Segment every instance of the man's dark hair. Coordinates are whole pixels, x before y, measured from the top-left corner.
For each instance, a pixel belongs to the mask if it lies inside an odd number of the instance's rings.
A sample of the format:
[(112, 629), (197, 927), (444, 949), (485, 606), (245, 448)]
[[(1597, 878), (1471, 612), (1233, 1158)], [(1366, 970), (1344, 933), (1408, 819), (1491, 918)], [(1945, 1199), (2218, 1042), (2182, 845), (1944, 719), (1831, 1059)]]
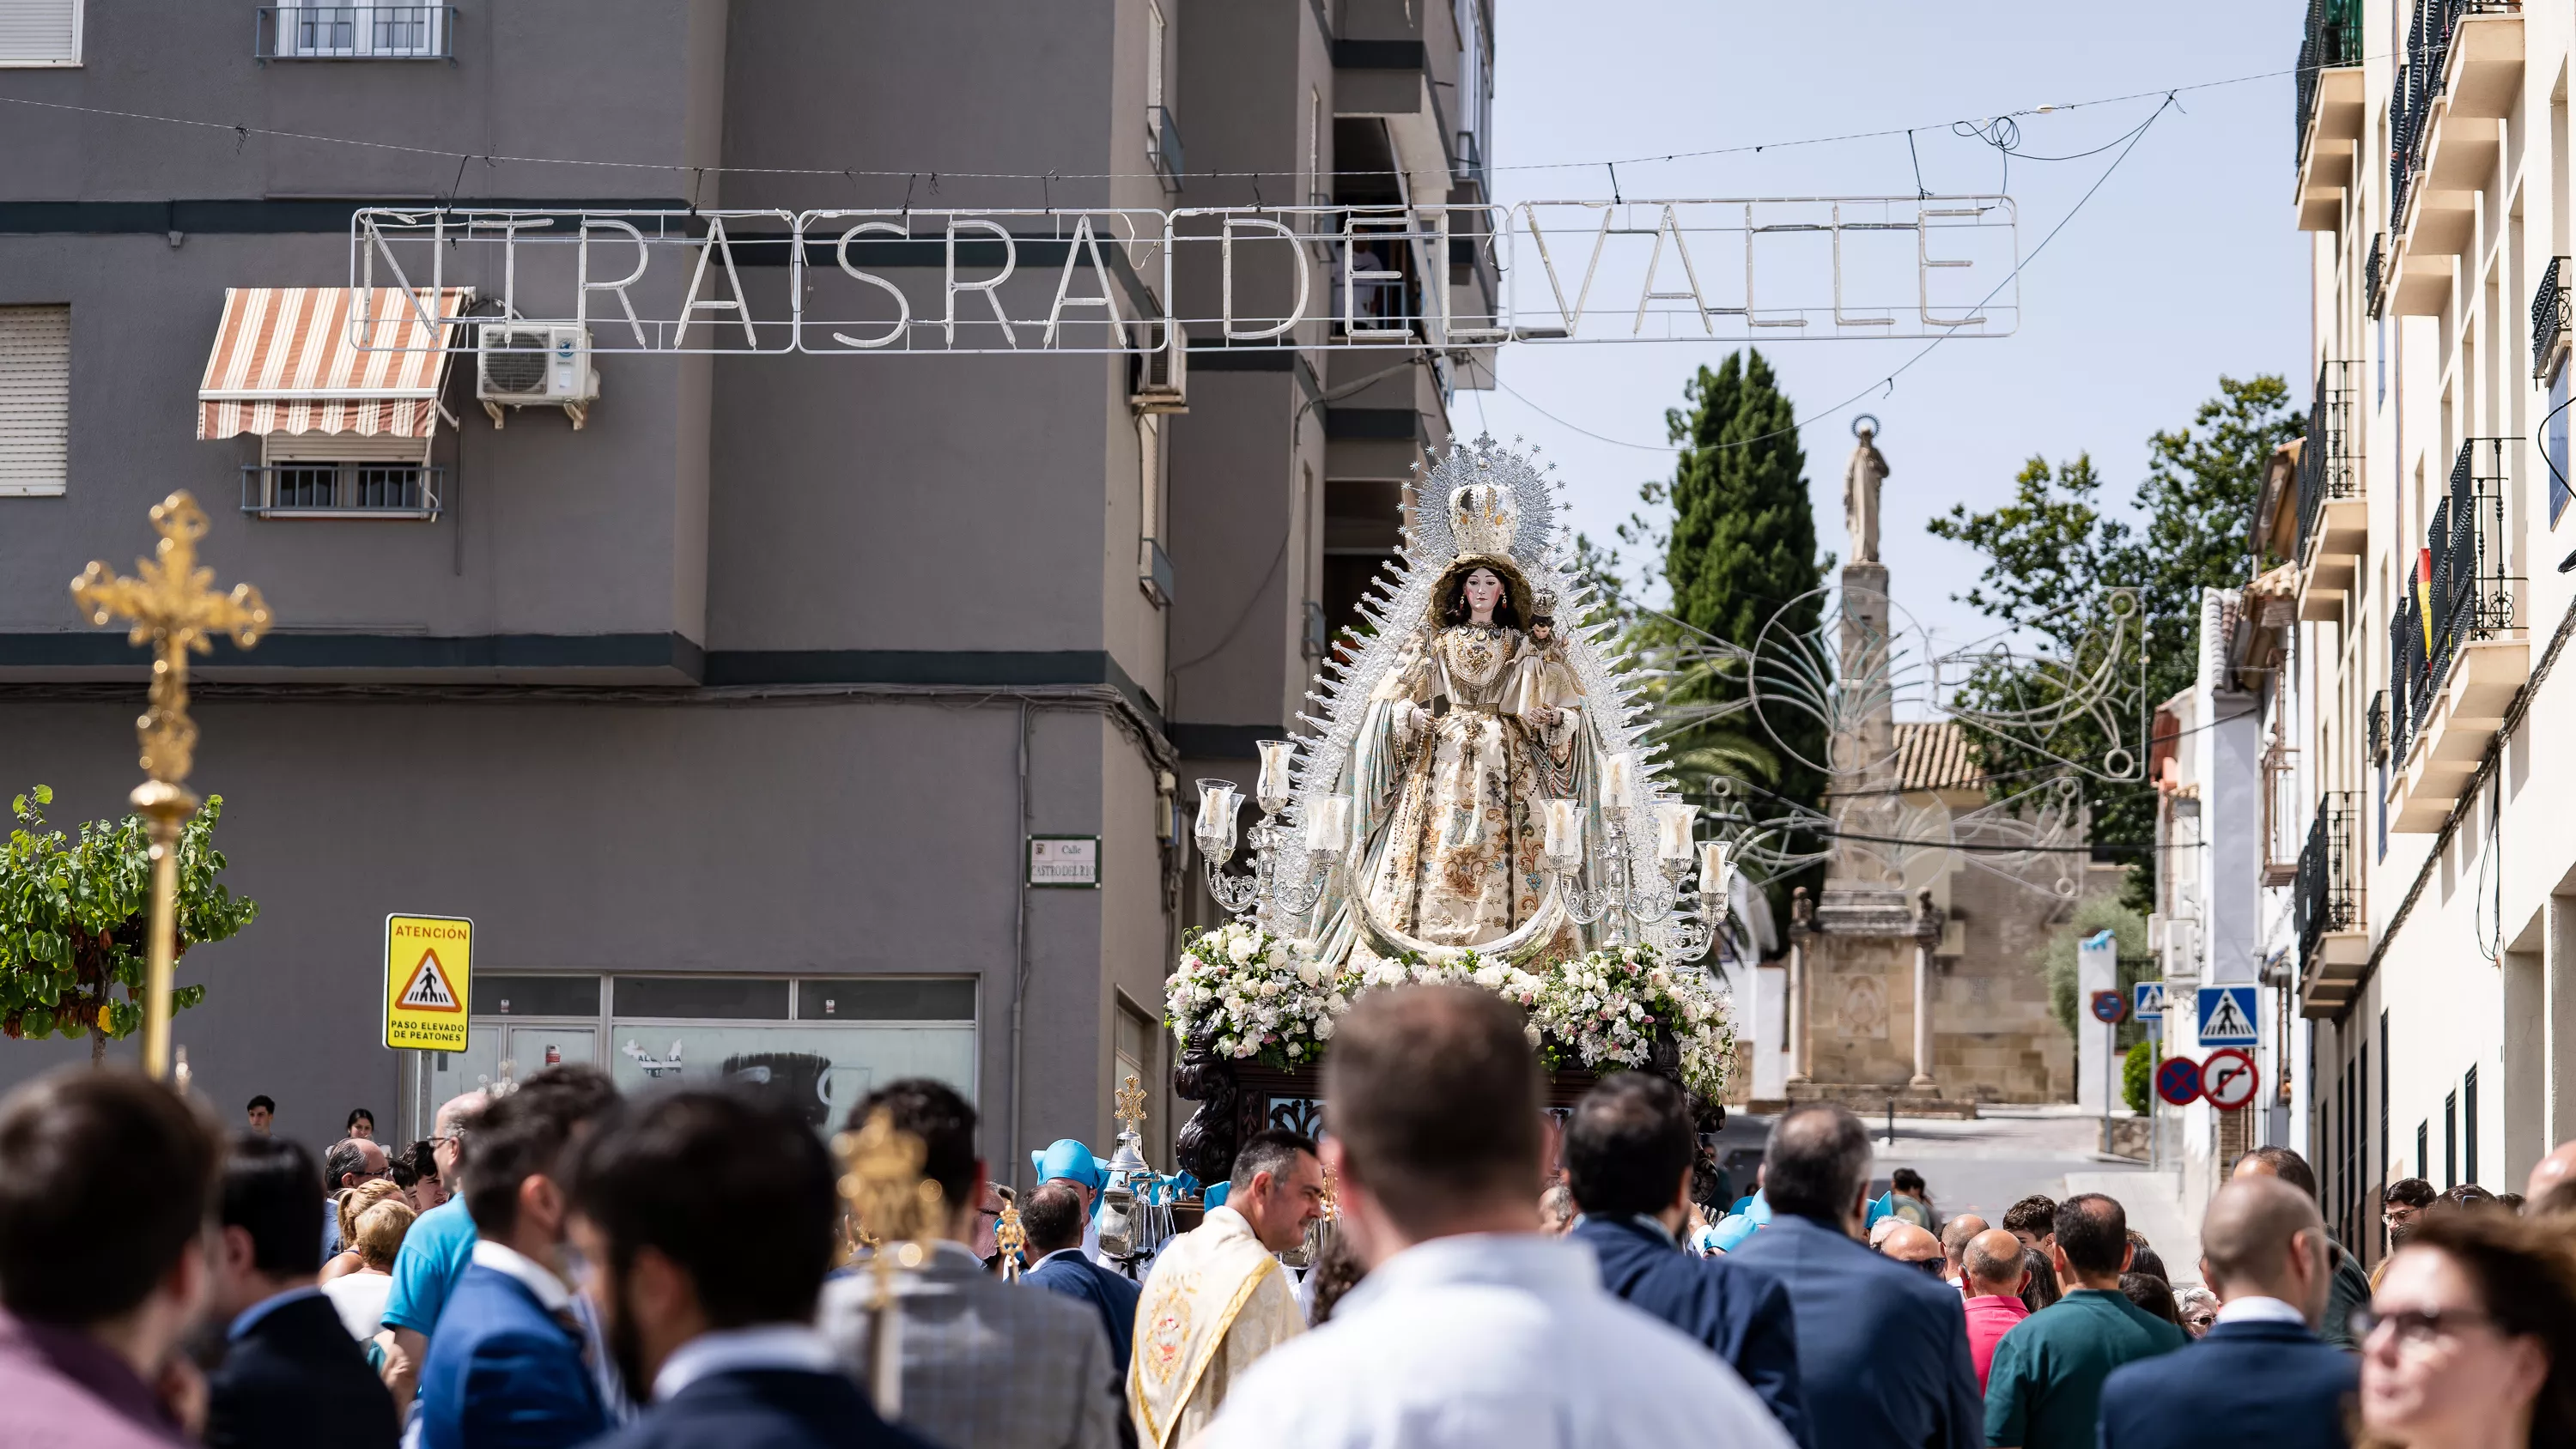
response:
[(2119, 1275), (2119, 1291), (2137, 1308), (2180, 1328), (2173, 1290), (2163, 1275), (2130, 1270)]
[(1282, 1181), (1294, 1170), (1298, 1155), (1315, 1156), (1319, 1150), (1313, 1139), (1288, 1129), (1270, 1128), (1254, 1134), (1239, 1149), (1230, 1174), (1230, 1192), (1251, 1193), (1256, 1173), (1269, 1172), (1275, 1183)]
[(474, 1153), (462, 1176), (461, 1193), (480, 1236), (502, 1238), (515, 1229), (521, 1184), (530, 1177), (544, 1176), (560, 1180), (565, 1153), (579, 1129), (604, 1113), (615, 1101), (614, 1090), (601, 1094), (589, 1077), (605, 1083), (604, 1075), (585, 1067), (586, 1078), (545, 1080), (560, 1067), (538, 1074), (492, 1102), (478, 1117)]
[(1576, 1105), (1564, 1131), (1562, 1150), (1572, 1197), (1582, 1212), (1590, 1214), (1656, 1214), (1673, 1205), (1681, 1174), (1693, 1164), (1697, 1134), (1686, 1097), (1672, 1081), (1648, 1073), (1620, 1072), (1599, 1082)]
[(1032, 1263), (1048, 1254), (1079, 1245), (1084, 1229), (1083, 1203), (1078, 1192), (1069, 1185), (1059, 1182), (1044, 1186), (1029, 1197), (1019, 1217), (1027, 1238), (1027, 1253)]
[(2054, 1232), (2058, 1205), (2054, 1200), (2044, 1195), (2034, 1194), (2020, 1200), (2005, 1212), (2000, 1226), (2018, 1235), (2026, 1232), (2035, 1237), (2045, 1238)]
[[(144, 1302), (190, 1244), (199, 1242), (215, 1211), (223, 1149), (216, 1127), (176, 1093), (129, 1070), (80, 1067), (43, 1076), (0, 1098), (0, 1305), (32, 1321), (81, 1327), (121, 1315)], [(303, 1229), (318, 1250), (318, 1222), (308, 1216)]]
[(316, 1171), (307, 1149), (288, 1138), (245, 1133), (234, 1138), (223, 1168), (219, 1219), (224, 1228), (243, 1228), (252, 1240), (254, 1269), (263, 1274), (312, 1277), (322, 1265), (321, 1244), (315, 1225), (324, 1194), (318, 1191)]
[(367, 1171), (365, 1139), (343, 1138), (327, 1151), (323, 1164), (322, 1183), (326, 1195), (351, 1185), (344, 1179), (351, 1174), (359, 1174), (362, 1179)]
[(1375, 991), (1361, 998), (1342, 1020), (1323, 1066), (1328, 1130), (1343, 1144), (1350, 1176), (1374, 1195), (1396, 1225), (1416, 1237), (1431, 1236), (1457, 1215), (1505, 1199), (1534, 1204), (1541, 1186), (1542, 1079), (1521, 1011), (1491, 992), (1469, 987), (1424, 985)]
[(2437, 1200), (2436, 1206), (2449, 1210), (2495, 1206), (2496, 1199), (2494, 1194), (2476, 1184), (2457, 1184), (2443, 1193)]
[(1872, 1152), (1866, 1128), (1848, 1108), (1834, 1103), (1808, 1103), (1791, 1109), (1773, 1124), (1766, 1147), (1763, 1193), (1773, 1212), (1818, 1219), (1839, 1229), (1851, 1213), (1867, 1177)]
[(424, 1179), (436, 1180), (440, 1175), (435, 1145), (431, 1140), (423, 1139), (415, 1142), (403, 1152), (400, 1159), (407, 1163), (416, 1181)]
[(2409, 1177), (2391, 1184), (2384, 1190), (2383, 1203), (2388, 1206), (2429, 1207), (2439, 1194), (2428, 1181), (2419, 1177)]
[(853, 1108), (845, 1124), (851, 1131), (861, 1130), (879, 1108), (888, 1112), (893, 1129), (919, 1138), (925, 1146), (924, 1175), (939, 1186), (948, 1214), (970, 1206), (979, 1161), (974, 1144), (978, 1118), (975, 1109), (953, 1087), (932, 1078), (914, 1077), (896, 1080), (870, 1093)]
[(2159, 1254), (2150, 1246), (2136, 1239), (2136, 1235), (2132, 1232), (2133, 1250), (2128, 1271), (2153, 1277), (2163, 1281), (2170, 1285), (2171, 1275)]
[(568, 1173), (570, 1207), (591, 1222), (607, 1241), (611, 1266), (621, 1281), (641, 1250), (650, 1247), (687, 1273), (711, 1327), (721, 1329), (810, 1320), (835, 1252), (839, 1205), (832, 1157), (805, 1121), (738, 1090), (683, 1089), (613, 1105), (573, 1152)]
[(2297, 1188), (2315, 1201), (2318, 1197), (2318, 1186), (2313, 1169), (2301, 1154), (2287, 1147), (2266, 1145), (2254, 1148), (2240, 1156), (2230, 1167), (2231, 1175), (2237, 1167), (2250, 1160), (2262, 1162), (2273, 1175)]
[(2057, 1248), (2076, 1271), (2089, 1275), (2115, 1274), (2122, 1271), (2130, 1246), (2124, 1208), (2114, 1199), (2104, 1194), (2090, 1193), (2074, 1196), (2059, 1205), (2053, 1222)]
[(618, 1091), (609, 1075), (597, 1067), (580, 1063), (562, 1063), (542, 1069), (518, 1081), (518, 1090), (545, 1090), (564, 1094), (581, 1120), (588, 1121), (601, 1115), (620, 1098)]
[(256, 1110), (266, 1110), (274, 1114), (275, 1106), (274, 1100), (265, 1094), (259, 1094), (250, 1099), (244, 1108), (245, 1112)]

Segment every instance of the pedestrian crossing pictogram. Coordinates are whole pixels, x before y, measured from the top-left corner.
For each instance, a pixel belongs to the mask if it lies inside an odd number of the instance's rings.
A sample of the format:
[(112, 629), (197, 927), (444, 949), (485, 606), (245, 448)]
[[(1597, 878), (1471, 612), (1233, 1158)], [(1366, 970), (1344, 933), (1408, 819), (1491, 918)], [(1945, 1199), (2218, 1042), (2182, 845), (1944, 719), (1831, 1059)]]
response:
[(424, 953), (399, 1001), (405, 1009), (457, 1012), (463, 1009), (448, 981), (434, 949)]
[(2201, 987), (2198, 992), (2198, 1039), (2201, 1046), (2240, 1046), (2257, 1044), (2260, 1039), (2254, 1012), (2254, 986)]

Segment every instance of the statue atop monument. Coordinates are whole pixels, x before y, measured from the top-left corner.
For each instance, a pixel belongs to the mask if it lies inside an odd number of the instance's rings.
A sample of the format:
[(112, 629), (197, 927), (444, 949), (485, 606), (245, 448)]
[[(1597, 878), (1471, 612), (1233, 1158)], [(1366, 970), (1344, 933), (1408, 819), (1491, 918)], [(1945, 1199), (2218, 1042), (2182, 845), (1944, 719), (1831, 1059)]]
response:
[(1879, 563), (1880, 488), (1891, 470), (1874, 443), (1877, 420), (1865, 414), (1853, 426), (1857, 443), (1846, 470), (1845, 509), (1852, 550), (1850, 563)]

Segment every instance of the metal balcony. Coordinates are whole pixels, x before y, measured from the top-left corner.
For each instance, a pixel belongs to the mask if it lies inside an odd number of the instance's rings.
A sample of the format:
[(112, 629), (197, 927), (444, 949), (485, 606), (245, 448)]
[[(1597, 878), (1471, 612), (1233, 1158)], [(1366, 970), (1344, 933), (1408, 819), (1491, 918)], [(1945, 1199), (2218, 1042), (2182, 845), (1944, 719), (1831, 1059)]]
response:
[(2323, 795), (2298, 861), (2293, 900), (2294, 932), (2299, 944), (2301, 1006), (2305, 1015), (2329, 1015), (2347, 1005), (2367, 957), (2361, 836), (2362, 804), (2358, 792), (2340, 791)]
[(2295, 78), (2296, 169), (2301, 229), (2332, 230), (2340, 224), (2345, 187), (2350, 183), (2356, 145), (2363, 132), (2362, 39), (2360, 0), (2310, 0)]
[(241, 512), (261, 517), (280, 518), (434, 520), (441, 514), (443, 469), (434, 466), (315, 462), (242, 467)]
[(2375, 233), (2372, 238), (2364, 266), (2364, 286), (2367, 315), (2376, 321), (2382, 314), (2384, 300), (2382, 291), (2385, 233)]
[(2568, 257), (2552, 257), (2545, 269), (2532, 300), (2530, 316), (2533, 359), (2533, 377), (2536, 382), (2546, 381), (2569, 344), (2571, 318)]
[(1152, 106), (1147, 108), (1146, 124), (1148, 157), (1166, 192), (1181, 192), (1186, 171), (1181, 133), (1168, 107)]
[(2449, 259), (2474, 243), (2476, 193), (2489, 188), (2502, 141), (2502, 122), (2519, 100), (2524, 38), (2519, 0), (2417, 0), (2411, 11), (2404, 59), (2390, 96), (2389, 232), (2393, 240), (2389, 292), (2401, 315), (2437, 313), (2449, 293)]
[(2373, 695), (2366, 710), (2366, 748), (2372, 763), (2383, 765), (2389, 763), (2391, 742), (2389, 732), (2390, 727), (2389, 692), (2383, 689)]
[(2522, 578), (2514, 573), (2506, 526), (2507, 459), (2520, 440), (2492, 438), (2464, 442), (2402, 602), (2390, 625), (2390, 829), (2407, 832), (2438, 829), (2502, 720), (2505, 705), (2528, 677), (2529, 647), (2517, 615)]
[(259, 6), (255, 17), (254, 54), (259, 61), (388, 60), (453, 60), (457, 7), (438, 5), (285, 5)]

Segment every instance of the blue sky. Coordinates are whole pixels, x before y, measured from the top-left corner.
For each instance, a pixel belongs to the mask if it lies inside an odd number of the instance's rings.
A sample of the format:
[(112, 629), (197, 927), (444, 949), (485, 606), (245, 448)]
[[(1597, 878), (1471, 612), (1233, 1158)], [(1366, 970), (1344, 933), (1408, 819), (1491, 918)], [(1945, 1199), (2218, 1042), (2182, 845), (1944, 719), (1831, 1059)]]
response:
[[(1898, 603), (1952, 644), (1988, 632), (1977, 614), (1949, 599), (1974, 577), (1977, 556), (1925, 532), (1924, 521), (1958, 503), (1981, 509), (2003, 500), (2026, 457), (2070, 458), (2087, 449), (2123, 499), (2143, 474), (2149, 433), (2183, 425), (2222, 374), (2286, 373), (2306, 404), (2307, 239), (2294, 229), (2292, 79), (2287, 74), (2185, 92), (2021, 279), (2022, 327), (2012, 338), (1949, 341), (1900, 377), (1891, 391), (1816, 420), (1803, 434), (1822, 547), (1847, 555), (1839, 487), (1855, 412), (1875, 413), (1889, 464), (1882, 546)], [(1758, 6), (1661, 0), (1498, 0), (1494, 160), (1498, 168), (1760, 143), (1915, 125), (1925, 186), (1937, 193), (1994, 190), (1999, 153), (1949, 131), (1950, 120), (2289, 70), (2295, 62), (2305, 8), (2278, 0), (2167, 0), (2159, 5), (1838, 3)], [(1453, 415), (1464, 429), (1523, 436), (1559, 463), (1576, 526), (1600, 537), (1635, 507), (1638, 482), (1671, 473), (1670, 453), (1593, 440), (1536, 412), (1626, 443), (1659, 445), (1683, 380), (1730, 345), (1658, 344), (1505, 349), (1499, 376), (1512, 390), (1460, 394)], [(1619, 168), (1624, 196), (1911, 195), (1915, 177), (1902, 136)], [(1923, 344), (1837, 340), (1765, 347), (1802, 415), (1860, 392)], [(2025, 256), (2100, 176), (2117, 149), (2081, 161), (2011, 164)], [(2161, 96), (2021, 118), (2022, 150), (2036, 156), (2087, 151), (2138, 125)], [(1496, 171), (1498, 199), (1608, 195), (1606, 171)]]

